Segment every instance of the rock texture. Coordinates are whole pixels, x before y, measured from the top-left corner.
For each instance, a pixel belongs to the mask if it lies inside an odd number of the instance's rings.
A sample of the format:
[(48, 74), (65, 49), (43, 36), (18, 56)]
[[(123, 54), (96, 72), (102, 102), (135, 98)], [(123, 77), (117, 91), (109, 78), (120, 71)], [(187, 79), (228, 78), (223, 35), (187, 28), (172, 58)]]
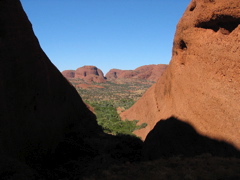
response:
[(224, 141), (229, 143), (240, 149), (240, 133), (239, 129), (240, 125), (240, 107), (239, 103), (240, 91), (240, 50), (239, 46), (240, 42), (240, 1), (232, 0), (193, 0), (187, 8), (177, 27), (172, 54), (172, 59), (169, 66), (155, 85), (153, 85), (133, 107), (121, 114), (122, 118), (135, 119), (139, 119), (141, 123), (145, 122), (149, 125), (147, 129), (136, 132), (136, 134), (144, 138), (160, 119), (166, 119), (173, 116), (191, 125), (200, 134), (211, 138)]
[(85, 66), (78, 68), (75, 73), (75, 78), (79, 78), (82, 79), (87, 82), (94, 82), (101, 83), (106, 82), (106, 80), (102, 71), (96, 67), (94, 66)]
[(62, 75), (66, 78), (74, 78), (75, 76), (75, 70), (64, 70), (62, 73)]
[(128, 70), (112, 69), (106, 74), (106, 78), (109, 80), (114, 79), (146, 79), (152, 81), (157, 81), (157, 80), (161, 75), (167, 67), (167, 65), (163, 64), (160, 64), (156, 65), (147, 65), (139, 67), (134, 70)]
[(0, 88), (0, 148), (1, 156), (8, 157), (13, 157), (19, 160), (33, 161), (37, 159), (42, 160), (42, 157), (48, 153), (52, 153), (58, 145), (64, 138), (68, 134), (74, 132), (78, 134), (79, 138), (91, 136), (101, 131), (96, 122), (95, 117), (88, 109), (76, 91), (49, 60), (40, 47), (38, 41), (33, 32), (32, 27), (26, 15), (23, 10), (19, 0), (1, 0), (0, 5)]

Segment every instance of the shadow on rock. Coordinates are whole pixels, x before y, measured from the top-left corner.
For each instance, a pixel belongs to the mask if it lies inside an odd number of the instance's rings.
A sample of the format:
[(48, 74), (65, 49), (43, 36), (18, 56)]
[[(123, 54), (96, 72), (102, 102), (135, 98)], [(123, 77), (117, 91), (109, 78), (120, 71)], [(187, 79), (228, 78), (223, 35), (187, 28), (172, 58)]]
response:
[(192, 126), (174, 117), (172, 117), (166, 120), (161, 120), (157, 123), (152, 131), (148, 135), (144, 143), (143, 148), (143, 160), (152, 160), (165, 157), (179, 156), (190, 157), (197, 156), (195, 155), (209, 154), (213, 156), (226, 157), (240, 157), (240, 152), (235, 148), (226, 142), (214, 140), (199, 134), (196, 131)]
[(96, 136), (89, 136), (84, 138), (84, 139), (79, 136), (78, 133), (71, 133), (65, 137), (64, 141), (59, 144), (56, 149), (54, 153), (48, 155), (39, 165), (37, 161), (32, 167), (37, 171), (37, 176), (43, 179), (47, 177), (47, 178), (52, 179), (75, 179), (80, 179), (85, 176), (89, 176), (103, 171), (115, 165), (120, 165), (133, 162), (137, 162), (141, 160), (141, 151), (143, 143), (139, 138), (133, 136), (127, 135), (119, 135), (115, 136), (103, 133), (100, 133)]

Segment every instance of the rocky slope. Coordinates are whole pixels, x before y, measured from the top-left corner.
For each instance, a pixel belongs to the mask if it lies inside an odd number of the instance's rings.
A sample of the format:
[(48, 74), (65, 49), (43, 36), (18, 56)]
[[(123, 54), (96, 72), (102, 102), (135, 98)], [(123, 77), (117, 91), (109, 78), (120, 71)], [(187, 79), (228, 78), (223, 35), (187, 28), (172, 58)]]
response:
[(106, 74), (106, 78), (109, 80), (114, 79), (145, 79), (151, 81), (157, 81), (157, 80), (161, 75), (167, 67), (167, 65), (163, 64), (160, 64), (156, 65), (147, 65), (139, 67), (134, 70), (128, 70), (112, 69)]
[[(149, 126), (144, 130), (139, 131), (135, 133), (145, 139), (150, 130), (153, 129), (157, 122), (162, 119), (166, 119), (172, 116), (176, 117), (180, 120), (189, 124), (200, 134), (214, 139), (224, 141), (229, 143), (240, 149), (240, 132), (238, 127), (240, 127), (240, 110), (239, 100), (240, 92), (240, 76), (239, 72), (240, 66), (240, 51), (239, 47), (240, 39), (240, 2), (233, 0), (226, 1), (224, 0), (193, 0), (188, 7), (177, 26), (172, 54), (172, 59), (169, 66), (155, 85), (153, 85), (133, 107), (121, 114), (122, 118), (135, 119), (139, 119), (141, 123), (146, 122)], [(148, 154), (157, 151), (152, 142), (152, 150), (149, 150)], [(145, 140), (148, 141), (154, 140), (154, 135)]]
[(38, 41), (33, 32), (31, 24), (23, 10), (19, 0), (2, 0), (0, 3), (0, 22), (1, 26), (0, 31), (0, 94), (0, 150), (1, 154), (0, 159), (0, 167), (2, 158), (10, 157), (32, 164), (34, 161), (40, 163), (49, 153), (53, 153), (59, 145), (69, 133), (77, 133), (80, 139), (84, 137), (93, 136), (101, 130), (97, 124), (94, 115), (88, 109), (76, 91), (50, 61), (41, 48)]

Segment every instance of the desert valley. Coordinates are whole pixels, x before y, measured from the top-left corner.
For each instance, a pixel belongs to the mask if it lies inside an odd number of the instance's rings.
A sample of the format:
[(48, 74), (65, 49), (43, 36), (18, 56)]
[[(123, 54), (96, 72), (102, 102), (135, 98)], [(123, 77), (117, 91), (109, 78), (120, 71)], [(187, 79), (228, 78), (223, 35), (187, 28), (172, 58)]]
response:
[(59, 71), (51, 62), (41, 48), (37, 38), (19, 0), (0, 0), (0, 92), (1, 101), (0, 106), (0, 179), (6, 180), (47, 179), (82, 179), (87, 180), (104, 179), (154, 179), (240, 179), (240, 107), (239, 103), (240, 91), (240, 1), (232, 0), (192, 0), (178, 23), (173, 43), (172, 58), (169, 65), (161, 64), (141, 66), (133, 70), (112, 69), (105, 75), (96, 66), (88, 65), (71, 70)]

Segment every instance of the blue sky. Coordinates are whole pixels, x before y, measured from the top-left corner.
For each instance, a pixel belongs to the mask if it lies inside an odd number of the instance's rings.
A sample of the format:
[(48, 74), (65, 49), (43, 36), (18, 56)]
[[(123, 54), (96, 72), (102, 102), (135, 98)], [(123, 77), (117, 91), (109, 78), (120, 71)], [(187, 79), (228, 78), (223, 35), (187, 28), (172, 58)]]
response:
[(136, 68), (143, 65), (154, 64), (168, 64), (171, 58), (173, 39), (177, 24), (191, 0), (21, 0), (24, 9), (33, 26), (34, 31), (40, 43), (42, 48), (56, 67), (61, 71), (70, 69), (74, 70), (85, 65), (95, 65), (105, 73), (114, 68), (127, 70)]

